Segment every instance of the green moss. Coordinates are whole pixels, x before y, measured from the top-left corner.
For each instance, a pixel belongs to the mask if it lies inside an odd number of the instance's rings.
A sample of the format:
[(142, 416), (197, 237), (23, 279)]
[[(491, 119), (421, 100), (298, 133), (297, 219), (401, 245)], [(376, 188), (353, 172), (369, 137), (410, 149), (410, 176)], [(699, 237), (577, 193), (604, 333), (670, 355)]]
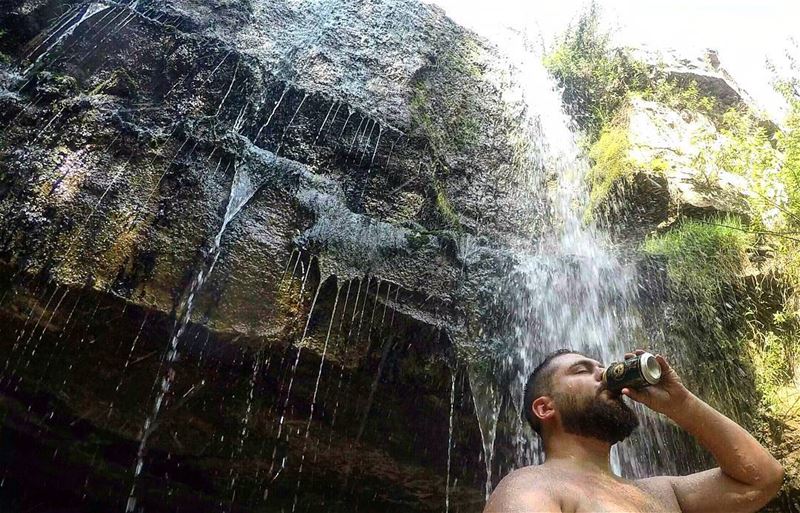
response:
[(426, 246), (430, 241), (431, 237), (427, 233), (413, 232), (406, 235), (406, 241), (409, 247), (412, 251), (416, 251)]
[(747, 252), (755, 243), (755, 235), (749, 232), (737, 218), (728, 216), (706, 221), (686, 219), (678, 227), (663, 234), (651, 236), (644, 241), (643, 249), (645, 253), (664, 257), (667, 262), (667, 274), (670, 284), (670, 289), (685, 297), (690, 297), (704, 304), (714, 305), (723, 300), (722, 293), (739, 282), (747, 264)]
[(452, 205), (447, 197), (446, 193), (439, 182), (435, 180), (434, 187), (436, 195), (435, 200), (435, 206), (441, 220), (452, 229), (460, 231), (461, 227), (459, 217)]
[(414, 84), (410, 105), (413, 123), (418, 126), (430, 142), (434, 154), (440, 158), (445, 154), (462, 153), (477, 141), (480, 128), (479, 101), (480, 95), (478, 87), (482, 80), (483, 71), (478, 62), (479, 49), (474, 42), (466, 40), (461, 47), (453, 48), (442, 56), (436, 66)]
[(606, 201), (613, 187), (620, 181), (633, 175), (637, 168), (629, 157), (630, 144), (628, 138), (627, 130), (617, 126), (613, 126), (604, 130), (600, 137), (591, 148), (589, 154), (594, 164), (587, 176), (591, 190), (589, 208), (590, 212), (595, 211), (602, 203)]
[(125, 69), (116, 69), (104, 80), (91, 90), (91, 94), (110, 94), (120, 96), (126, 96), (135, 95), (138, 87), (136, 82)]

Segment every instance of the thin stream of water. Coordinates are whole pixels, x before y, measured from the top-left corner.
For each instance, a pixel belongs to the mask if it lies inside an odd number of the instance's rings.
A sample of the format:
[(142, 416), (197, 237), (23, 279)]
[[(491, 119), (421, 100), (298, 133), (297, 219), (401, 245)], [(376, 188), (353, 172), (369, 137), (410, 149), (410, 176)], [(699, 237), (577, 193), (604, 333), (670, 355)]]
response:
[(220, 255), (222, 237), (228, 225), (245, 204), (249, 201), (258, 189), (258, 184), (254, 183), (244, 167), (240, 166), (236, 168), (223, 221), (214, 239), (209, 251), (210, 259), (206, 267), (201, 268), (195, 276), (182, 303), (176, 321), (176, 328), (167, 347), (165, 359), (167, 372), (160, 377), (160, 384), (151, 413), (145, 421), (142, 430), (131, 489), (126, 507), (126, 513), (132, 513), (136, 507), (136, 483), (143, 467), (146, 448), (148, 439), (157, 425), (157, 420), (162, 404), (170, 391), (174, 380), (174, 373), (172, 369), (178, 355), (178, 343), (190, 321), (194, 306), (195, 297), (199, 293), (208, 277), (212, 273)]

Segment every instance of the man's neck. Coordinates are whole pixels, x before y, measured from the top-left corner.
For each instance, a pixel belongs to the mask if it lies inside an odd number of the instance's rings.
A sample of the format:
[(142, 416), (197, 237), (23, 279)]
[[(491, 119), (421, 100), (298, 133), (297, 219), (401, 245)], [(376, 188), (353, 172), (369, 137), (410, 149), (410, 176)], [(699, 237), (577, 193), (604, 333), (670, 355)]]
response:
[(610, 465), (610, 452), (611, 444), (592, 438), (565, 433), (559, 433), (548, 440), (545, 445), (546, 463), (551, 464), (564, 464), (591, 472), (613, 475)]

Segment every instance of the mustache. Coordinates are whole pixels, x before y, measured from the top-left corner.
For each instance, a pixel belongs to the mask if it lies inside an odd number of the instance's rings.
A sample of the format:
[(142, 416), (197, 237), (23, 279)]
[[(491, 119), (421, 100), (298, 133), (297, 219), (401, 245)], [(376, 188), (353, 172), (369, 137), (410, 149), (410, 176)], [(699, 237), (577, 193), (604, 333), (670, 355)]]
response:
[(608, 392), (608, 395), (612, 398), (617, 400), (621, 400), (622, 396), (621, 392), (619, 391), (612, 390), (603, 385), (600, 389), (597, 394), (598, 397), (602, 395), (604, 392)]

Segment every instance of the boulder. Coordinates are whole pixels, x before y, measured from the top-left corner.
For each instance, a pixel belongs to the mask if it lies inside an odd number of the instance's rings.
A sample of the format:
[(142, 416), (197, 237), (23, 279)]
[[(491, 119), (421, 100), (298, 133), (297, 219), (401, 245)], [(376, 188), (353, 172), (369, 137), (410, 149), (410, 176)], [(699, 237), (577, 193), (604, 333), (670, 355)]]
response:
[(675, 110), (660, 103), (632, 97), (615, 125), (615, 130), (622, 130), (626, 136), (625, 157), (629, 169), (613, 187), (613, 192), (597, 207), (618, 223), (617, 229), (632, 229), (640, 235), (656, 229), (666, 229), (681, 216), (694, 217), (708, 217), (727, 214), (749, 219), (751, 213), (748, 201), (753, 195), (748, 179), (719, 168), (709, 159), (709, 149), (721, 144), (723, 139), (707, 116), (696, 112)]
[[(718, 110), (722, 112), (730, 108), (744, 106), (752, 111), (757, 113), (761, 111), (754, 99), (733, 78), (722, 64), (718, 52), (712, 49), (707, 49), (700, 55), (689, 55), (685, 53), (672, 50), (657, 50), (641, 48), (630, 48), (630, 52), (638, 60), (643, 62), (656, 72), (663, 75), (669, 80), (673, 80), (681, 87), (687, 87), (692, 83), (696, 84), (700, 94), (714, 99)], [(773, 123), (766, 119), (765, 122)]]

